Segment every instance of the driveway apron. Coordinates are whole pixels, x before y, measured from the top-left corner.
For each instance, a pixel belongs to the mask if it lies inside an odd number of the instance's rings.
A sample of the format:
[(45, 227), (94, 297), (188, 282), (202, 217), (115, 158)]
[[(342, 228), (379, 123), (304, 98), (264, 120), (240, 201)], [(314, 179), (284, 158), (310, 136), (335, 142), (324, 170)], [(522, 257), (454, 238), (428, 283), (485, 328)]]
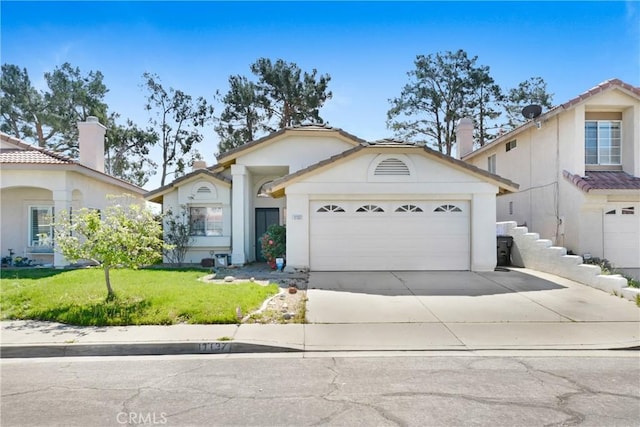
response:
[(516, 322), (591, 322), (606, 321), (635, 322), (639, 320), (640, 311), (633, 303), (609, 295), (599, 290), (565, 280), (551, 281), (518, 271), (511, 270), (479, 273), (464, 271), (449, 271), (353, 272), (311, 272), (308, 286), (307, 319), (309, 323), (331, 324), (394, 323), (493, 323)]

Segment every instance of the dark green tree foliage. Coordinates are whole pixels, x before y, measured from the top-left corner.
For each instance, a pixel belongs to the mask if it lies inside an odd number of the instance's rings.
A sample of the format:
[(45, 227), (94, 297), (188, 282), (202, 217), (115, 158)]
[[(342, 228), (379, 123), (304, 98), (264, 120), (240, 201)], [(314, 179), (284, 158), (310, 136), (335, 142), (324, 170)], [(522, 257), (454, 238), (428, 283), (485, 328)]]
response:
[(463, 110), (463, 115), (469, 117), (473, 118), (475, 124), (474, 129), (474, 141), (481, 147), (496, 137), (496, 133), (489, 130), (495, 127), (491, 124), (501, 115), (500, 104), (503, 98), (502, 92), (499, 86), (489, 74), (489, 67), (481, 66), (471, 70), (470, 75), (470, 84), (468, 90), (466, 104)]
[(219, 147), (219, 152), (224, 152), (250, 141), (254, 140), (259, 132), (264, 130), (263, 114), (258, 105), (257, 98), (257, 88), (255, 84), (243, 76), (229, 76), (229, 92), (221, 99), (225, 107), (215, 128), (216, 132), (220, 138)]
[(307, 121), (322, 123), (323, 121), (319, 114), (319, 110), (326, 100), (332, 98), (332, 93), (326, 89), (331, 78), (328, 74), (317, 76), (317, 70), (313, 69), (311, 73), (304, 72), (294, 63), (288, 63), (279, 58), (274, 64), (268, 58), (261, 58), (251, 65), (251, 70), (258, 78), (257, 86), (258, 92), (258, 101), (265, 112), (268, 120), (276, 120), (269, 127), (270, 132)]
[(112, 175), (141, 186), (146, 183), (156, 166), (148, 156), (150, 147), (157, 142), (157, 135), (151, 130), (141, 130), (131, 120), (127, 120), (125, 126), (115, 123), (119, 116), (116, 112), (109, 115), (107, 105), (102, 101), (108, 90), (104, 84), (102, 73), (92, 71), (84, 75), (78, 68), (66, 63), (52, 71), (44, 74), (48, 89), (41, 91), (36, 90), (31, 83), (27, 70), (11, 64), (3, 64), (0, 88), (0, 130), (18, 138), (73, 157), (78, 157), (78, 138), (77, 121), (85, 121), (88, 116), (96, 116), (107, 128), (105, 148), (105, 170)]
[(145, 185), (150, 177), (156, 173), (157, 164), (149, 158), (150, 148), (158, 143), (158, 134), (152, 129), (141, 129), (128, 118), (125, 125), (116, 124), (117, 114), (112, 114), (107, 125), (105, 148), (105, 172), (141, 187)]
[[(72, 67), (68, 62), (52, 71), (44, 74), (49, 90), (43, 94), (50, 127), (55, 130), (56, 138), (50, 139), (47, 145), (55, 151), (70, 154), (75, 157), (78, 149), (78, 133), (77, 122), (86, 121), (88, 116), (96, 116), (101, 123), (107, 123), (107, 106), (104, 102), (104, 98), (108, 90), (103, 82), (103, 74), (99, 71), (91, 71), (84, 76), (78, 67)], [(38, 134), (39, 142), (43, 136)]]
[(553, 94), (547, 93), (547, 83), (540, 77), (533, 77), (520, 83), (516, 88), (513, 88), (508, 91), (504, 100), (504, 109), (506, 114), (507, 122), (505, 126), (510, 130), (522, 124), (527, 120), (521, 113), (523, 108), (532, 104), (537, 104), (542, 106), (543, 110), (552, 108), (552, 104)]
[[(32, 86), (27, 70), (12, 64), (3, 64), (1, 69), (2, 73), (0, 80), (0, 130), (21, 139), (36, 141), (40, 147), (44, 147), (47, 140), (53, 136), (53, 130), (49, 129), (45, 132), (44, 128), (50, 120), (45, 113), (44, 96)], [(36, 139), (38, 134), (44, 135), (41, 139)]]
[(450, 156), (455, 140), (455, 125), (462, 116), (471, 92), (472, 74), (476, 71), (475, 64), (477, 57), (469, 58), (462, 49), (455, 52), (438, 53), (434, 55), (417, 55), (415, 62), (415, 69), (409, 72), (410, 81), (403, 89), (399, 97), (390, 100), (392, 107), (388, 112), (388, 125), (399, 137), (435, 147), (439, 151)]
[(257, 77), (257, 81), (253, 82), (243, 76), (231, 76), (229, 80), (230, 86), (229, 92), (222, 98), (225, 108), (220, 117), (216, 130), (220, 138), (219, 152), (224, 152), (255, 139), (261, 134), (274, 131), (305, 122), (323, 123), (319, 111), (326, 101), (332, 97), (332, 93), (328, 89), (328, 84), (331, 78), (328, 74), (319, 75), (315, 68), (310, 72), (304, 72), (295, 64), (279, 59), (274, 62), (266, 58), (260, 58), (250, 66), (252, 73)]
[(38, 91), (32, 85), (27, 70), (11, 64), (2, 64), (1, 93), (2, 121), (0, 126), (3, 131), (23, 140), (32, 142), (43, 148), (48, 148), (75, 157), (78, 151), (78, 137), (77, 122), (86, 120), (87, 116), (97, 116), (103, 124), (107, 115), (107, 107), (103, 100), (107, 90), (101, 73), (92, 71), (84, 76), (77, 67), (72, 67), (68, 62), (43, 75), (48, 87), (45, 91)]
[[(198, 156), (194, 146), (203, 140), (201, 129), (212, 119), (213, 109), (202, 96), (194, 100), (190, 95), (172, 88), (165, 90), (156, 74), (144, 73), (143, 77), (145, 81), (144, 85), (148, 91), (147, 101), (145, 108), (152, 113), (150, 123), (159, 136), (159, 140), (162, 150), (161, 186), (165, 184), (167, 175), (174, 173), (176, 177), (183, 175), (186, 166)], [(173, 171), (168, 170), (173, 166)]]

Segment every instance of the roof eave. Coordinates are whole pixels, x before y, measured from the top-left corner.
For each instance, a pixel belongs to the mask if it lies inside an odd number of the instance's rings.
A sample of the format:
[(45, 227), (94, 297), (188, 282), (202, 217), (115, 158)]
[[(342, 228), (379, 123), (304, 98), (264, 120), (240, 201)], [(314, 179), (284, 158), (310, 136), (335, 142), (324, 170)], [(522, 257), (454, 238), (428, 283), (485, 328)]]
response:
[(199, 169), (176, 179), (170, 183), (156, 189), (146, 192), (144, 195), (145, 200), (157, 203), (162, 203), (163, 197), (166, 194), (170, 192), (180, 184), (199, 175), (204, 174), (215, 179), (229, 187), (231, 186), (231, 181), (227, 178), (221, 175), (217, 171), (221, 170), (220, 165), (215, 165), (204, 169)]
[(352, 143), (354, 146), (359, 144), (366, 143), (366, 141), (339, 128), (321, 128), (289, 127), (277, 131), (256, 140), (247, 143), (221, 154), (218, 158), (218, 163), (222, 166), (227, 167), (235, 163), (237, 158), (242, 154), (248, 153), (254, 150), (265, 142), (278, 140), (286, 135), (303, 135), (311, 133), (318, 135), (325, 133), (331, 133), (339, 135), (344, 141)]

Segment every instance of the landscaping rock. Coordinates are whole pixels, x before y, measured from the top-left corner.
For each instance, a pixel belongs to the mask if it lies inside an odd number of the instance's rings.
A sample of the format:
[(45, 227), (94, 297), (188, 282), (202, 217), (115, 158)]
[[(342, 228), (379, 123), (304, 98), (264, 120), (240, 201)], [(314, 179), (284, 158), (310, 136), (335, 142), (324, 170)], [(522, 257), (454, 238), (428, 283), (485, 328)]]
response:
[(225, 276), (224, 281), (227, 282), (233, 282), (235, 279), (235, 277), (233, 276)]

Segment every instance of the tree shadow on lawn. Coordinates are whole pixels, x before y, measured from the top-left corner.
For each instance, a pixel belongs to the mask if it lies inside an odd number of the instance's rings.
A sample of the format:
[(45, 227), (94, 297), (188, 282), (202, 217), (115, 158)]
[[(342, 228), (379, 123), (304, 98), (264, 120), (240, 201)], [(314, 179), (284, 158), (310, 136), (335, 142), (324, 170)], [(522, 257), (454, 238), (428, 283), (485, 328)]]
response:
[(72, 270), (70, 269), (38, 268), (26, 267), (12, 267), (8, 268), (4, 267), (0, 271), (0, 279), (31, 279), (35, 280), (55, 276)]
[(33, 313), (31, 313), (29, 317), (34, 320), (59, 322), (76, 326), (120, 326), (137, 324), (141, 314), (152, 305), (150, 302), (145, 300), (123, 300), (116, 297), (115, 298), (91, 304), (80, 305), (74, 304), (66, 304), (53, 308)]

